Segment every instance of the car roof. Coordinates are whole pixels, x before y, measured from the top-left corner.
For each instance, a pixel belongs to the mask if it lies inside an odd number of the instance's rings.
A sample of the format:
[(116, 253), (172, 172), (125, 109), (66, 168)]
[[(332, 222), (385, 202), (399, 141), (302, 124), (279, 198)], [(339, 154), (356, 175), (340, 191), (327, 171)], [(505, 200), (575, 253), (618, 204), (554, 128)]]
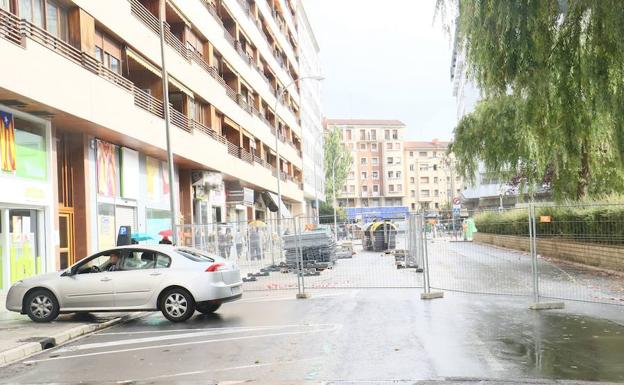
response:
[(149, 245), (135, 244), (130, 245), (117, 246), (108, 250), (123, 249), (142, 249), (156, 251), (170, 252), (177, 248), (177, 247), (172, 245), (166, 244), (159, 244), (155, 245), (151, 244)]

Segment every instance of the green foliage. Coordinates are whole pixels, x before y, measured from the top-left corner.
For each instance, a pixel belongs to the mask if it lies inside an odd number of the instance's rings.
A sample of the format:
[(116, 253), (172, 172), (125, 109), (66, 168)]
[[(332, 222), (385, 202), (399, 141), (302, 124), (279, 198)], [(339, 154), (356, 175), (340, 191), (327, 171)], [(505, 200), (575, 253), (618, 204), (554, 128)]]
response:
[[(568, 202), (557, 206), (536, 207), (536, 233), (538, 238), (547, 237), (556, 237), (570, 239), (583, 242), (595, 242), (613, 244), (624, 244), (624, 206), (620, 197), (613, 197), (599, 203), (590, 202), (581, 204)], [(504, 235), (529, 236), (528, 209), (524, 208), (503, 212), (492, 211), (479, 213), (474, 217), (478, 232)], [(547, 216), (551, 217), (551, 222), (540, 222), (539, 216)]]
[[(320, 203), (319, 218), (319, 222), (322, 224), (333, 224), (334, 219), (333, 214), (333, 207), (331, 204), (324, 202)], [(347, 220), (346, 210), (342, 207), (337, 207), (336, 214), (337, 222), (342, 223), (346, 222)]]
[(333, 202), (334, 182), (332, 175), (332, 170), (335, 159), (340, 158), (336, 161), (335, 174), (336, 189), (337, 195), (344, 185), (353, 161), (350, 151), (342, 145), (341, 133), (339, 129), (335, 129), (326, 134), (324, 144), (325, 193), (327, 202)]
[(474, 112), (464, 117), (457, 126), (455, 140), (451, 149), (457, 155), (460, 171), (465, 177), (472, 178), (479, 160), (483, 160), (487, 171), (506, 179), (518, 174), (530, 186), (539, 185), (546, 179), (557, 199), (575, 199), (607, 193), (624, 191), (623, 155), (624, 147), (624, 9), (620, 0), (458, 0), (459, 26), (458, 40), (459, 50), (465, 49), (469, 75), (475, 79), (484, 97)]

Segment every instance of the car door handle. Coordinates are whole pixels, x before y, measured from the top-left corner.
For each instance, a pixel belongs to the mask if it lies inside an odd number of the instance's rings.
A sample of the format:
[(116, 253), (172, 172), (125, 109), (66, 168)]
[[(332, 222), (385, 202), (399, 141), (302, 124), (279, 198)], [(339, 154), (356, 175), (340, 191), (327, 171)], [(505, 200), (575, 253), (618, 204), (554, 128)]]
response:
[(161, 272), (154, 272), (149, 274), (151, 275), (149, 276), (158, 276), (162, 274)]
[(112, 280), (112, 279), (108, 277), (105, 277), (100, 280), (103, 282), (107, 282)]

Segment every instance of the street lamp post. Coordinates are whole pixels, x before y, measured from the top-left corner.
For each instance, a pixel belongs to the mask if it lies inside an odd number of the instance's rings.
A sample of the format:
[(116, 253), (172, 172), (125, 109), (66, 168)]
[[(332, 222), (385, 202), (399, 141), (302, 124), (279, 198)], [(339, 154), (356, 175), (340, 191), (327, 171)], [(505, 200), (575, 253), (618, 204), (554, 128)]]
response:
[(164, 7), (161, 7), (159, 11), (161, 63), (161, 73), (163, 92), (163, 115), (165, 123), (167, 159), (168, 165), (168, 176), (171, 214), (171, 220), (172, 240), (173, 244), (177, 244), (177, 231), (176, 227), (177, 221), (177, 211), (175, 207), (176, 195), (176, 190), (174, 184), (174, 169), (172, 148), (171, 144), (170, 123), (169, 98), (168, 93), (168, 75), (166, 67), (165, 54), (165, 30)]
[(281, 208), (282, 204), (281, 189), (281, 170), (279, 148), (279, 123), (278, 106), (286, 90), (292, 85), (306, 79), (310, 79), (320, 81), (324, 79), (322, 76), (304, 76), (292, 81), (284, 87), (280, 88), (275, 102), (274, 109), (275, 121), (274, 125), (275, 131), (275, 148), (276, 156), (277, 186), (278, 200), (277, 204), (278, 208), (278, 219), (277, 223), (278, 227), (278, 236), (281, 236)]
[(335, 170), (336, 165), (336, 161), (342, 158), (343, 154), (341, 153), (340, 152), (339, 156), (334, 159), (332, 165), (332, 173), (333, 195), (333, 203), (334, 225), (335, 241), (338, 242), (337, 216), (337, 212), (336, 191)]

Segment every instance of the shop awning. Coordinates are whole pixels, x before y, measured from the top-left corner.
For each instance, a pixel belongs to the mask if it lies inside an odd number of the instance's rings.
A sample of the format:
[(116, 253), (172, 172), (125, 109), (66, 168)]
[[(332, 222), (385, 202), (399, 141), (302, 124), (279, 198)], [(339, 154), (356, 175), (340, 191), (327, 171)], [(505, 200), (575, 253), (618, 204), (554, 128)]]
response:
[(266, 205), (270, 211), (274, 212), (278, 212), (278, 201), (280, 205), (281, 213), (283, 218), (292, 218), (292, 215), (284, 203), (279, 198), (277, 195), (268, 191), (263, 192), (263, 199)]

